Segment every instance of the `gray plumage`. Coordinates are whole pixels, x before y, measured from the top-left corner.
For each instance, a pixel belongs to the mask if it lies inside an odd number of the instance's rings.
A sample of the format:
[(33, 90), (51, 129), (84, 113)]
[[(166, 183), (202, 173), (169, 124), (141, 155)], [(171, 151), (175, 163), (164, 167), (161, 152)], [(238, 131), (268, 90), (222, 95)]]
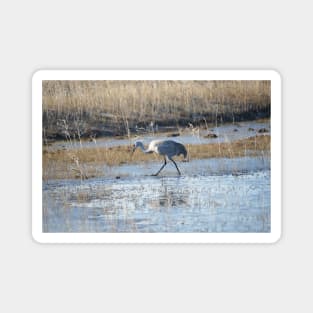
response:
[(169, 160), (173, 162), (180, 176), (182, 174), (181, 173), (176, 163), (172, 158), (175, 156), (183, 155), (185, 160), (186, 160), (187, 155), (187, 151), (184, 145), (175, 141), (171, 140), (154, 140), (149, 143), (147, 150), (146, 148), (145, 150), (143, 143), (140, 141), (136, 141), (133, 148), (133, 152), (134, 152), (136, 148), (140, 148), (144, 153), (153, 153), (153, 152), (158, 154), (164, 156), (164, 163), (158, 172), (152, 176), (157, 176), (165, 166), (167, 164), (167, 160)]

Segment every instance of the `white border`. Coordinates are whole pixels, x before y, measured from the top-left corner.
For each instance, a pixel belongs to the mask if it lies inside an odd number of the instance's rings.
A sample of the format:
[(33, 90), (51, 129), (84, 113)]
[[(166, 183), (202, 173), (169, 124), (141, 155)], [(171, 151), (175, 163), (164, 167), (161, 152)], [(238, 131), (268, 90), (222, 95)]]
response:
[[(32, 234), (35, 241), (42, 243), (273, 243), (279, 241), (281, 234), (281, 78), (279, 73), (273, 70), (40, 70), (34, 73), (32, 80)], [(42, 80), (271, 80), (271, 233), (266, 233), (42, 233), (42, 84)]]

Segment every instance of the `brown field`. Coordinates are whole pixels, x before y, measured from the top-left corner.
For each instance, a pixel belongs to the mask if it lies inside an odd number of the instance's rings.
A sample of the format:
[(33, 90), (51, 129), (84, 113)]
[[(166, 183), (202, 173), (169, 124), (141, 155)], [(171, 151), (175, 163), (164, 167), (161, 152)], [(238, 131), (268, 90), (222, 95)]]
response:
[[(106, 175), (102, 167), (105, 165), (112, 166), (127, 164), (136, 164), (145, 162), (158, 161), (162, 162), (162, 157), (152, 154), (145, 154), (138, 150), (132, 153), (132, 146), (120, 146), (109, 148), (83, 148), (75, 150), (59, 150), (55, 151), (51, 150), (46, 147), (43, 148), (43, 179), (67, 179), (78, 178), (85, 179), (87, 178)], [(265, 152), (268, 156), (270, 152), (270, 135), (259, 135), (251, 138), (236, 141), (229, 143), (218, 143), (203, 145), (186, 145), (190, 160), (194, 159), (215, 158), (221, 157), (232, 158), (246, 156), (262, 156)]]

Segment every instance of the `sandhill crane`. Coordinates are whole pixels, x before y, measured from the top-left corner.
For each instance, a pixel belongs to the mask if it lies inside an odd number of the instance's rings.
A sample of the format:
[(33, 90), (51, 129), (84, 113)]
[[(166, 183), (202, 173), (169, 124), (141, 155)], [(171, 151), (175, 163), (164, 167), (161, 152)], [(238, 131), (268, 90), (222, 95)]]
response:
[(182, 174), (181, 173), (176, 163), (172, 158), (172, 157), (176, 156), (183, 155), (185, 160), (186, 160), (187, 155), (187, 151), (184, 145), (175, 141), (171, 140), (154, 140), (149, 143), (147, 150), (146, 148), (145, 150), (143, 143), (140, 141), (136, 141), (133, 147), (133, 152), (137, 149), (135, 148), (139, 148), (145, 153), (153, 153), (153, 152), (158, 154), (164, 156), (164, 163), (157, 173), (152, 175), (153, 176), (157, 176), (165, 166), (167, 163), (167, 159), (172, 161), (174, 164), (180, 176)]

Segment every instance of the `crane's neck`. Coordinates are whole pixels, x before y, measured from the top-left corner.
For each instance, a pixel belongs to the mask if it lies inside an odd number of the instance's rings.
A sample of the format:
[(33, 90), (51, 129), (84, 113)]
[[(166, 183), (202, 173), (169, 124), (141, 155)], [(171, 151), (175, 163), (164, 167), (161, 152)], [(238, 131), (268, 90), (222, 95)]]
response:
[(150, 151), (149, 150), (144, 148), (144, 146), (142, 142), (138, 142), (137, 145), (137, 147), (141, 149), (144, 153), (150, 153)]

